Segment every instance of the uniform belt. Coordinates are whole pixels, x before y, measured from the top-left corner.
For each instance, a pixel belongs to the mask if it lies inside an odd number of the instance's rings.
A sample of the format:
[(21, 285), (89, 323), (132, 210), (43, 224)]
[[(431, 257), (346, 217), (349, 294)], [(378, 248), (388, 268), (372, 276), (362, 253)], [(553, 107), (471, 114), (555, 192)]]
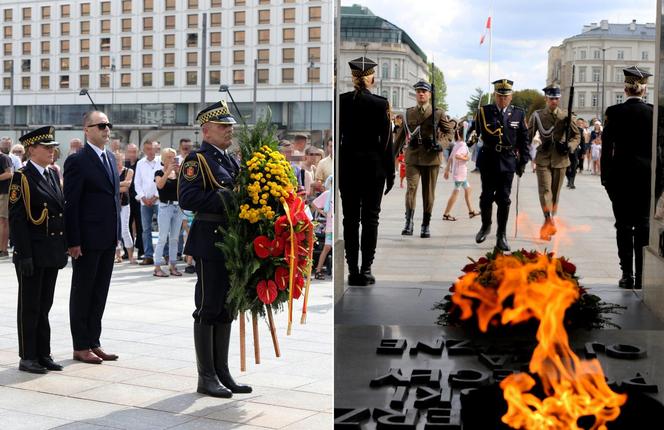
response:
[(204, 221), (215, 222), (222, 222), (226, 219), (225, 218), (224, 216), (220, 214), (206, 213), (197, 213), (195, 216), (194, 220)]
[(498, 152), (502, 152), (503, 150), (508, 151), (512, 149), (513, 148), (512, 145), (506, 145), (496, 144), (494, 147), (495, 151)]

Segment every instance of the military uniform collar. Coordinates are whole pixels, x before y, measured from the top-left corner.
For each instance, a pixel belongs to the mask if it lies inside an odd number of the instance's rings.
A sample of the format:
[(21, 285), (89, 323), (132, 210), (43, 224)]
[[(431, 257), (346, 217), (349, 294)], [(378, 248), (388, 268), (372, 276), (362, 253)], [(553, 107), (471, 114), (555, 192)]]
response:
[(43, 167), (39, 165), (31, 160), (30, 159), (28, 163), (32, 165), (32, 167), (36, 169), (41, 176), (43, 176), (46, 169), (46, 168)]

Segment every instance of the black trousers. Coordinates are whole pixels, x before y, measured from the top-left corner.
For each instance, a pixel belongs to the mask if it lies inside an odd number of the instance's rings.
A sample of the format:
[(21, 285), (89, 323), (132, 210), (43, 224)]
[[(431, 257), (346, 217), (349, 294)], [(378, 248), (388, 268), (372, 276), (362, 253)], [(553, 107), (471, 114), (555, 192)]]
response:
[[(349, 271), (354, 272), (358, 267), (358, 255), (361, 248), (362, 255), (362, 267), (370, 268), (373, 263), (377, 241), (379, 218), (385, 180), (384, 178), (376, 178), (372, 181), (352, 181), (352, 185), (345, 186), (339, 189), (342, 201), (344, 234), (345, 253)], [(360, 237), (360, 223), (361, 225), (361, 240)]]
[(566, 176), (567, 180), (573, 184), (577, 173), (578, 163), (579, 161), (578, 150), (569, 154), (570, 165), (566, 168)]
[(83, 255), (73, 261), (73, 269), (69, 308), (70, 316), (70, 323), (74, 350), (84, 350), (99, 347), (102, 328), (102, 319), (106, 303), (114, 263), (115, 247), (104, 250), (83, 250)]
[(130, 230), (133, 234), (131, 227), (135, 222), (136, 229), (136, 233), (134, 237), (134, 247), (136, 252), (134, 255), (137, 257), (144, 254), (144, 248), (142, 236), (143, 229), (141, 219), (141, 207), (140, 202), (136, 201), (134, 198), (130, 198), (130, 216), (129, 220)]
[(194, 257), (197, 276), (197, 281), (195, 287), (195, 303), (196, 309), (192, 315), (196, 322), (207, 324), (222, 323), (232, 323), (235, 317), (228, 312), (225, 305), (229, 287), (229, 281), (227, 271), (224, 260), (210, 260), (199, 257)]
[(643, 248), (648, 245), (649, 237), (649, 219), (650, 203), (648, 195), (643, 192), (641, 196), (635, 195), (635, 189), (616, 191), (609, 193), (615, 218), (616, 237), (621, 270), (625, 275), (635, 275), (637, 282), (641, 282), (643, 266)]
[(482, 215), (482, 223), (486, 225), (491, 223), (492, 213), (492, 205), (494, 201), (497, 206), (498, 229), (505, 231), (511, 200), (510, 198), (512, 185), (514, 177), (514, 172), (502, 172), (498, 171), (492, 167), (486, 167), (480, 167), (481, 184), (482, 188), (480, 199), (480, 207)]
[(19, 285), (17, 318), (19, 349), (19, 356), (23, 359), (32, 360), (50, 355), (50, 326), (48, 317), (53, 301), (55, 286), (59, 269), (51, 268), (35, 267), (33, 275), (29, 277), (24, 276), (17, 270), (18, 285)]

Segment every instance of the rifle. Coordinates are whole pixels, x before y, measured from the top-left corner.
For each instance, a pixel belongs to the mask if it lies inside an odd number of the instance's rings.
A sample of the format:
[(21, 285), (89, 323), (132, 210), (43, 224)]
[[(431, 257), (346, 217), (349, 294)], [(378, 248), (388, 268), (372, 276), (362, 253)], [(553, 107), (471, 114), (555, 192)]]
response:
[(573, 101), (574, 97), (574, 91), (575, 65), (573, 65), (572, 70), (572, 79), (568, 103), (568, 114), (565, 120), (564, 141), (556, 143), (556, 148), (558, 152), (562, 155), (567, 155), (569, 152), (569, 142), (571, 131)]
[(431, 80), (430, 78), (431, 86), (431, 96), (432, 116), (431, 114), (432, 122), (432, 127), (433, 133), (430, 150), (437, 152), (443, 151), (443, 149), (437, 141), (437, 126), (435, 118), (435, 111), (436, 107), (435, 102), (435, 91), (434, 80), (435, 66), (432, 60), (431, 67)]

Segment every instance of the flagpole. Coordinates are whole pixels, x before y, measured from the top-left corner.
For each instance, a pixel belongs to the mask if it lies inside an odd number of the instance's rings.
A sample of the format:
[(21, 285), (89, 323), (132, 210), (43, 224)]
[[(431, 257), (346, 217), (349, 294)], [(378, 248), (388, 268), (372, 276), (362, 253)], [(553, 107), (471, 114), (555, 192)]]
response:
[(489, 33), (489, 51), (488, 74), (488, 89), (487, 94), (489, 94), (489, 98), (488, 102), (491, 103), (491, 93), (492, 95), (491, 86), (492, 79), (491, 74), (492, 61), (493, 31), (493, 26), (494, 4), (494, 0), (491, 1), (489, 20), (490, 19), (491, 21), (488, 29)]

